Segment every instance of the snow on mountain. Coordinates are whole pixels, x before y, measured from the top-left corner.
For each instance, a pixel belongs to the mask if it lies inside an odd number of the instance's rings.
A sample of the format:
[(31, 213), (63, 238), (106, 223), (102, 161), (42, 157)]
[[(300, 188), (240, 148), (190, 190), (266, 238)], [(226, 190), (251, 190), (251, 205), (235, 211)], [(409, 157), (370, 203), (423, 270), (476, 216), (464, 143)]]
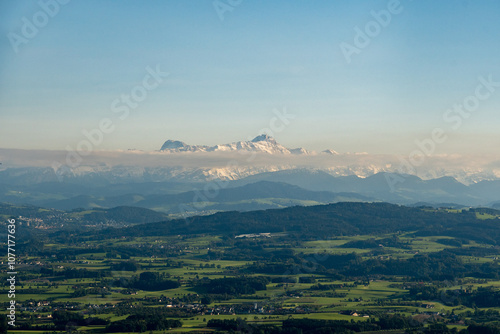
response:
[(322, 153), (332, 155), (338, 155), (339, 153), (331, 149), (327, 149), (327, 150), (322, 151)]
[[(281, 160), (280, 156), (295, 157), (291, 155), (270, 155), (270, 161), (266, 163), (249, 163), (244, 159), (239, 163), (232, 164), (225, 160), (221, 160), (220, 164), (204, 165), (203, 161), (207, 157), (201, 156), (197, 163), (186, 161), (168, 165), (159, 164), (147, 166), (141, 166), (128, 164), (114, 165), (103, 164), (95, 165), (83, 165), (72, 168), (30, 167), (17, 168), (11, 167), (0, 171), (0, 184), (6, 184), (29, 185), (41, 183), (66, 181), (72, 183), (88, 186), (95, 184), (138, 182), (163, 182), (167, 181), (184, 182), (208, 182), (216, 180), (228, 181), (241, 179), (256, 174), (287, 170), (294, 170), (306, 167), (310, 170), (322, 171), (336, 177), (347, 176), (355, 176), (363, 178), (382, 172), (398, 172), (395, 165), (379, 163), (370, 159), (343, 161), (348, 155), (332, 156), (331, 164), (315, 166), (313, 160), (309, 166), (294, 164), (294, 160), (287, 159)], [(431, 168), (417, 172), (416, 175), (424, 180), (450, 176), (467, 185), (486, 180), (498, 180), (497, 170), (489, 168), (468, 168), (458, 167), (453, 169)], [(321, 158), (323, 154), (310, 157)], [(143, 159), (148, 155), (142, 154)], [(182, 159), (181, 155), (175, 159)], [(159, 154), (150, 154), (154, 157)], [(324, 158), (328, 157), (325, 153)]]
[[(292, 149), (284, 147), (273, 138), (264, 134), (250, 140), (212, 146), (192, 145), (176, 140), (167, 140), (158, 151), (153, 152), (134, 150), (115, 152), (97, 151), (87, 156), (82, 157), (81, 162), (76, 164), (68, 162), (69, 153), (62, 151), (26, 151), (0, 150), (0, 156), (2, 163), (0, 170), (0, 184), (34, 184), (46, 182), (67, 181), (85, 184), (92, 183), (161, 182), (165, 181), (194, 182), (204, 182), (216, 180), (235, 180), (261, 173), (302, 168), (323, 171), (333, 176), (355, 176), (364, 178), (383, 172), (399, 173), (406, 168), (404, 157), (393, 155), (381, 155), (349, 153), (338, 153), (333, 150), (326, 150), (319, 153), (311, 152), (301, 148)], [(468, 185), (486, 180), (500, 180), (500, 157), (475, 158), (466, 156), (428, 156), (423, 164), (408, 173), (426, 180), (448, 176)], [(249, 151), (253, 154), (240, 154)]]
[(251, 141), (253, 142), (257, 142), (266, 141), (275, 144), (277, 144), (276, 140), (272, 137), (266, 134), (263, 134), (256, 137)]
[(188, 145), (181, 141), (179, 141), (167, 140), (163, 145), (161, 148), (161, 150), (174, 149), (178, 149), (183, 148), (188, 146)]
[(184, 152), (188, 151), (193, 152), (199, 151), (204, 152), (210, 147), (206, 146), (196, 146), (188, 145), (185, 143), (181, 141), (171, 140), (167, 140), (162, 146), (160, 150), (161, 151), (180, 152)]
[(302, 148), (289, 149), (276, 142), (274, 138), (266, 134), (262, 134), (249, 141), (240, 141), (227, 144), (222, 144), (211, 146), (188, 145), (185, 143), (180, 141), (168, 140), (164, 143), (160, 150), (160, 151), (169, 153), (182, 152), (211, 152), (234, 151), (240, 151), (261, 152), (271, 154), (309, 154), (312, 153)]
[(301, 148), (296, 148), (294, 149), (290, 149), (290, 152), (293, 154), (313, 154), (314, 152), (306, 150), (307, 149)]

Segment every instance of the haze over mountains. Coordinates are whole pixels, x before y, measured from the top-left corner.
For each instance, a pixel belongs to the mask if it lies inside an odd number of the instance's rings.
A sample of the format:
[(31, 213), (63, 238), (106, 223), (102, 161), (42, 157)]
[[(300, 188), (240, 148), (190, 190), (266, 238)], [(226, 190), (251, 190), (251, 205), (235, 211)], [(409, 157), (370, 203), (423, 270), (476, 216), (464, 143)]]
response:
[(302, 169), (293, 169), (284, 171), (262, 173), (234, 181), (199, 183), (165, 182), (134, 182), (114, 184), (101, 179), (102, 183), (94, 182), (56, 182), (44, 182), (30, 185), (8, 184), (3, 172), (0, 172), (0, 202), (28, 204), (65, 210), (96, 207), (107, 208), (126, 205), (148, 208), (171, 214), (202, 214), (228, 210), (245, 211), (284, 207), (298, 205), (313, 205), (348, 201), (367, 202), (381, 201), (409, 205), (417, 203), (439, 206), (488, 206), (500, 209), (500, 181), (484, 181), (467, 186), (450, 177), (428, 180), (423, 180), (415, 176), (402, 175), (404, 182), (392, 185), (388, 182), (395, 175), (382, 172), (366, 178), (354, 176), (335, 177), (323, 171)]
[(356, 176), (364, 178), (382, 172), (401, 173), (415, 175), (423, 179), (431, 179), (446, 176), (452, 177), (465, 184), (470, 184), (486, 180), (498, 180), (500, 176), (500, 157), (488, 156), (424, 155), (419, 157), (418, 164), (412, 163), (408, 155), (400, 155), (357, 153), (338, 153), (332, 149), (327, 149), (319, 153), (302, 148), (287, 148), (268, 135), (260, 135), (249, 141), (242, 141), (211, 146), (203, 145), (190, 145), (177, 140), (168, 140), (156, 151), (127, 150), (119, 151), (103, 151), (95, 150), (84, 154), (74, 151), (24, 150), (0, 149), (0, 171), (8, 174), (11, 182), (28, 184), (55, 181), (73, 181), (121, 183), (134, 182), (161, 182), (165, 181), (190, 182), (207, 182), (215, 179), (228, 180), (236, 180), (261, 173), (304, 168), (324, 171), (333, 176)]
[[(36, 205), (66, 210), (97, 207), (107, 208), (124, 205), (148, 208), (171, 214), (196, 214), (231, 210), (244, 211), (300, 205), (310, 205), (349, 201), (381, 201), (409, 205), (417, 203), (427, 203), (432, 205), (455, 204), (462, 206), (500, 206), (500, 180), (497, 176), (500, 171), (496, 161), (481, 164), (477, 161), (463, 157), (428, 156), (424, 164), (411, 173), (400, 174), (401, 157), (363, 154), (338, 153), (330, 149), (319, 153), (300, 148), (288, 149), (268, 135), (260, 135), (249, 141), (241, 141), (213, 146), (191, 145), (175, 140), (167, 140), (158, 151), (95, 152), (75, 165), (69, 165), (55, 152), (0, 150), (0, 157), (4, 163), (0, 170), (0, 202)], [(21, 156), (37, 165), (22, 164)]]

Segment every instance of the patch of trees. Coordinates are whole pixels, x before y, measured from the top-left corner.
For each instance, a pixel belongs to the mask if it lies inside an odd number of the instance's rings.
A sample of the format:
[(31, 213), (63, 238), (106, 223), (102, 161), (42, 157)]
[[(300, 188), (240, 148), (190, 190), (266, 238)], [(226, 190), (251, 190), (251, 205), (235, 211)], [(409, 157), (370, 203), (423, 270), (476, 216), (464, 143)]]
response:
[(125, 332), (143, 332), (148, 331), (167, 330), (173, 328), (181, 327), (182, 325), (181, 321), (174, 319), (167, 319), (160, 313), (146, 314), (138, 315), (136, 314), (128, 316), (127, 318), (123, 320), (110, 323), (106, 328), (106, 333)]
[(30, 240), (23, 242), (16, 243), (16, 248), (20, 253), (27, 254), (37, 254), (44, 249), (44, 243), (38, 239), (36, 238), (30, 238)]
[(469, 334), (500, 334), (500, 326), (493, 324), (472, 324), (468, 326), (467, 330)]
[[(482, 264), (472, 263), (466, 263), (456, 255), (448, 250), (443, 251), (420, 255), (416, 255), (408, 259), (391, 259), (387, 260), (373, 259), (369, 259), (364, 261), (360, 255), (355, 253), (345, 254), (331, 254), (315, 264), (319, 271), (323, 267), (331, 272), (335, 272), (348, 277), (356, 277), (370, 275), (397, 275), (411, 277), (415, 279), (430, 281), (433, 280), (452, 280), (463, 277), (492, 278), (496, 278), (500, 276), (500, 264), (491, 262)], [(314, 263), (307, 266), (313, 268)]]
[(461, 248), (456, 248), (448, 249), (447, 251), (454, 254), (462, 256), (467, 256), (482, 257), (490, 255), (495, 255), (500, 254), (500, 249), (497, 247), (492, 247), (488, 248), (482, 247), (465, 247)]
[(123, 287), (128, 288), (138, 289), (148, 291), (157, 291), (177, 288), (181, 285), (178, 281), (170, 280), (168, 279), (168, 275), (155, 272), (146, 271), (142, 273), (138, 276), (135, 276), (130, 280), (119, 279), (114, 282), (114, 285)]
[(110, 266), (110, 270), (117, 271), (132, 271), (134, 272), (140, 269), (140, 265), (135, 261), (120, 261), (122, 262), (115, 263), (111, 263)]
[[(258, 273), (276, 275), (285, 275), (289, 274), (293, 272), (300, 272), (300, 266), (291, 261), (278, 263), (260, 262), (256, 262), (246, 267), (245, 271), (249, 273)], [(282, 282), (284, 281), (279, 281)]]
[(5, 314), (0, 314), (0, 333), (7, 333), (8, 327), (9, 326), (7, 322), (7, 318)]
[(246, 324), (242, 319), (238, 318), (239, 319), (210, 319), (207, 323), (207, 327), (212, 328), (216, 328), (224, 330), (231, 331), (229, 330), (235, 331)]
[(330, 254), (318, 263), (328, 269), (334, 269), (342, 273), (346, 273), (347, 274), (352, 271), (356, 271), (356, 267), (357, 268), (361, 267), (362, 261), (362, 257), (355, 252), (347, 254)]
[(85, 319), (81, 313), (75, 312), (71, 312), (63, 310), (57, 310), (52, 313), (52, 320), (57, 330), (65, 329), (69, 326), (76, 326), (99, 325), (104, 325), (108, 324), (108, 321), (98, 318), (89, 318)]
[(462, 247), (463, 244), (467, 244), (469, 242), (465, 240), (461, 240), (453, 238), (439, 238), (441, 239), (437, 239), (436, 242), (441, 244), (456, 247)]
[(477, 307), (481, 308), (500, 307), (500, 291), (495, 289), (494, 287), (478, 287), (478, 289), (473, 291), (461, 290), (439, 290), (436, 286), (430, 285), (415, 285), (409, 289), (408, 297), (417, 300), (439, 300), (444, 303), (450, 305), (464, 305), (473, 308)]
[(299, 329), (303, 333), (342, 333), (350, 331), (357, 332), (386, 330), (397, 329), (402, 329), (417, 328), (421, 326), (418, 322), (414, 320), (410, 317), (406, 317), (398, 315), (383, 315), (377, 321), (372, 318), (367, 321), (350, 322), (345, 320), (330, 320), (300, 319), (289, 319), (283, 321), (283, 329)]
[(481, 323), (496, 322), (500, 325), (500, 312), (491, 309), (485, 310), (481, 310), (476, 308), (474, 311), (467, 311), (461, 314), (461, 316), (470, 318), (473, 322), (477, 323)]
[(203, 291), (209, 294), (225, 294), (232, 295), (253, 294), (257, 291), (266, 290), (266, 286), (269, 282), (268, 278), (262, 277), (231, 277), (229, 278), (224, 278), (209, 280), (200, 281), (197, 286), (197, 290)]
[(296, 254), (297, 259), (284, 262), (256, 262), (246, 267), (244, 271), (248, 273), (257, 273), (287, 276), (304, 273), (313, 274), (327, 274), (333, 278), (353, 278), (370, 275), (396, 275), (409, 277), (415, 279), (428, 281), (439, 280), (452, 280), (463, 277), (470, 277), (494, 279), (500, 277), (500, 263), (488, 262), (482, 264), (466, 262), (456, 254), (482, 254), (496, 252), (496, 248), (475, 248), (467, 251), (467, 248), (459, 248), (426, 254), (419, 254), (407, 259), (391, 259), (383, 260), (376, 258), (364, 260), (361, 255), (356, 253), (338, 254), (323, 254), (317, 258), (306, 254)]
[(477, 307), (481, 308), (492, 307), (500, 307), (500, 291), (496, 290), (492, 287), (478, 287), (478, 289), (474, 291), (470, 294), (463, 295), (459, 298), (462, 303), (463, 304), (470, 307)]
[(307, 277), (309, 276), (303, 276), (299, 277), (299, 283), (315, 283), (316, 281), (317, 280), (313, 277), (311, 276)]
[(165, 220), (166, 215), (149, 209), (137, 207), (120, 206), (109, 209), (93, 209), (92, 212), (83, 215), (82, 219), (92, 222), (100, 222), (112, 220), (119, 222), (123, 222), (136, 224), (140, 224), (152, 222)]
[[(456, 328), (451, 329), (444, 323), (430, 323), (428, 327), (424, 329), (423, 333), (426, 334), (456, 334), (457, 332)], [(465, 334), (466, 331), (462, 331), (459, 333), (463, 333)]]
[(292, 249), (275, 249), (271, 250), (264, 248), (262, 244), (256, 243), (242, 243), (238, 242), (233, 247), (224, 249), (224, 252), (212, 250), (208, 252), (206, 258), (210, 260), (258, 261), (266, 260), (272, 262), (285, 262), (291, 260), (296, 260)]

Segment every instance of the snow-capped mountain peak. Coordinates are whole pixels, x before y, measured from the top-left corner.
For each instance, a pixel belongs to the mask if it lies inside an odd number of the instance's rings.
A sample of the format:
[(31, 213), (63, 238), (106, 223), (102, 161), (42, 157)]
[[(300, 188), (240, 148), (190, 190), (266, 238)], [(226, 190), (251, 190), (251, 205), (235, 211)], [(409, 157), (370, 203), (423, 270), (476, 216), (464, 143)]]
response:
[(188, 146), (187, 144), (181, 141), (171, 140), (167, 140), (162, 146), (160, 150), (175, 149), (183, 148)]
[(327, 154), (334, 155), (338, 155), (339, 153), (331, 149), (327, 149), (323, 151), (322, 152), (322, 153)]
[(258, 142), (265, 141), (273, 144), (277, 144), (276, 140), (272, 137), (266, 134), (261, 134), (253, 139), (252, 142)]
[(167, 153), (184, 152), (209, 152), (232, 151), (244, 151), (259, 152), (271, 154), (310, 154), (307, 150), (301, 148), (293, 149), (289, 149), (276, 142), (274, 138), (266, 134), (262, 134), (249, 141), (241, 141), (228, 144), (219, 144), (214, 146), (210, 146), (188, 145), (184, 142), (172, 140), (167, 140), (159, 150)]

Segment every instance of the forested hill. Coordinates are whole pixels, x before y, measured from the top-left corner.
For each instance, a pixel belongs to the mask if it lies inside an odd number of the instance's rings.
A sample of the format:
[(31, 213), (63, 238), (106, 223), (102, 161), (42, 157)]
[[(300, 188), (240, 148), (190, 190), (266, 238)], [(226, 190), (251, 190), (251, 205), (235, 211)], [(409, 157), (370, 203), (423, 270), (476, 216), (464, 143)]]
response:
[(200, 216), (157, 223), (146, 224), (120, 229), (111, 229), (102, 234), (110, 237), (127, 236), (181, 235), (198, 234), (211, 234), (231, 236), (248, 233), (281, 232), (299, 235), (303, 238), (323, 238), (346, 235), (392, 233), (414, 231), (416, 235), (441, 235), (474, 240), (493, 245), (500, 244), (500, 211), (488, 209), (488, 214), (481, 213), (481, 209), (472, 209), (468, 211), (454, 212), (447, 210), (437, 210), (429, 208), (415, 208), (383, 203), (358, 203), (347, 202), (327, 205), (289, 208), (247, 212), (225, 212), (207, 216)]

